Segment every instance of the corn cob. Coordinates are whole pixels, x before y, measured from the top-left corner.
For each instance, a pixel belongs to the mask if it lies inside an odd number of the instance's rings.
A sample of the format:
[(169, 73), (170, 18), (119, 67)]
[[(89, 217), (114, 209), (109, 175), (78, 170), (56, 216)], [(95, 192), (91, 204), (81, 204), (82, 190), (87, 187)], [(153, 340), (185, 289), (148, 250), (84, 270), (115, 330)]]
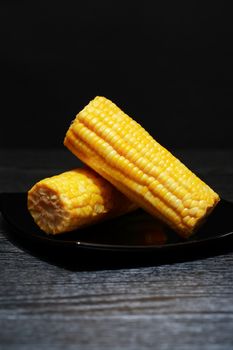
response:
[(135, 121), (127, 115), (111, 101), (103, 97), (97, 96), (78, 114), (68, 130), (64, 142), (65, 146), (84, 162), (105, 178), (129, 198), (150, 213), (162, 220), (183, 236), (187, 237), (194, 232), (203, 220), (211, 211), (219, 200), (219, 196), (208, 186), (167, 150), (157, 142)]
[(98, 221), (110, 218), (124, 214), (136, 208), (136, 205), (131, 202), (121, 193), (110, 184), (91, 169), (76, 169), (48, 178), (44, 179), (35, 184), (28, 192), (28, 208), (34, 220), (41, 229), (47, 233), (52, 234), (56, 234), (69, 231), (98, 222)]

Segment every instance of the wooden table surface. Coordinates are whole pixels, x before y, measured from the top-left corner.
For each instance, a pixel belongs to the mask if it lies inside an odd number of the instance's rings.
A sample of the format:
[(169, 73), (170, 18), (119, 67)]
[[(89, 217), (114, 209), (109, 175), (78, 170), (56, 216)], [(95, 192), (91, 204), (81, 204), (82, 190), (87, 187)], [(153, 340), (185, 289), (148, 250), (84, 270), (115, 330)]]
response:
[[(2, 217), (0, 215), (0, 349), (51, 349), (133, 349), (199, 349), (233, 349), (233, 254), (231, 250), (220, 254), (187, 261), (171, 263), (120, 267), (113, 268), (107, 264), (104, 268), (70, 268), (61, 264), (64, 257), (60, 256), (60, 264), (49, 261), (29, 251), (12, 240)], [(39, 179), (77, 166), (77, 160), (67, 152), (62, 150), (0, 150), (0, 192), (11, 192), (26, 191)], [(180, 150), (175, 152), (181, 159), (219, 192), (222, 197), (233, 201), (233, 150)]]

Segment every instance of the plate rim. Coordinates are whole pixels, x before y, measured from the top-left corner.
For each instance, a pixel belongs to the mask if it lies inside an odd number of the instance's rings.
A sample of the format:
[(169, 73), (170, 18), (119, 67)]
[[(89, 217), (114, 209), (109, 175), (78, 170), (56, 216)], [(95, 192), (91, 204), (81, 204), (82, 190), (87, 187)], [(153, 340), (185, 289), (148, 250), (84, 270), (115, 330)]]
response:
[[(196, 245), (205, 244), (209, 242), (214, 242), (218, 240), (226, 238), (233, 235), (233, 231), (228, 232), (218, 235), (204, 238), (200, 239), (200, 238), (190, 241), (188, 239), (180, 242), (174, 243), (162, 244), (154, 245), (156, 244), (148, 245), (130, 245), (95, 243), (86, 242), (81, 240), (68, 240), (64, 239), (60, 240), (54, 239), (53, 235), (47, 235), (41, 230), (42, 234), (41, 236), (33, 232), (30, 234), (19, 227), (12, 222), (2, 207), (2, 199), (6, 196), (10, 196), (14, 195), (25, 196), (27, 192), (0, 192), (0, 211), (4, 219), (11, 228), (15, 231), (19, 233), (24, 237), (31, 239), (35, 239), (42, 242), (55, 245), (61, 247), (66, 244), (66, 246), (62, 248), (67, 248), (67, 246), (74, 249), (79, 248), (95, 250), (112, 251), (129, 251), (134, 252), (151, 251), (158, 250), (156, 251), (168, 250), (172, 250), (187, 247), (185, 246), (191, 247)], [(220, 200), (233, 205), (233, 202), (221, 198)]]

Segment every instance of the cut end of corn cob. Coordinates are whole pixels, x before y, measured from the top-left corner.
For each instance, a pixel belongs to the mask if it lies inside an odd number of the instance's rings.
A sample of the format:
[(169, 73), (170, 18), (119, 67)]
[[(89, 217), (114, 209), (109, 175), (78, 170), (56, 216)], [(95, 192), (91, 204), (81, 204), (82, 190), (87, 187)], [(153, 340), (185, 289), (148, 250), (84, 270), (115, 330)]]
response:
[(65, 146), (84, 162), (109, 181), (120, 191), (133, 201), (153, 215), (161, 219), (184, 237), (191, 235), (214, 208), (220, 199), (214, 191), (168, 151), (157, 142), (135, 121), (126, 114), (112, 102), (104, 97), (97, 96), (78, 114), (67, 132), (64, 142)]
[(35, 184), (28, 192), (28, 208), (36, 224), (45, 232), (51, 234), (56, 234), (74, 230), (100, 221), (124, 214), (132, 210), (136, 209), (136, 205), (134, 204), (108, 182), (90, 169), (75, 169), (52, 177), (44, 179)]

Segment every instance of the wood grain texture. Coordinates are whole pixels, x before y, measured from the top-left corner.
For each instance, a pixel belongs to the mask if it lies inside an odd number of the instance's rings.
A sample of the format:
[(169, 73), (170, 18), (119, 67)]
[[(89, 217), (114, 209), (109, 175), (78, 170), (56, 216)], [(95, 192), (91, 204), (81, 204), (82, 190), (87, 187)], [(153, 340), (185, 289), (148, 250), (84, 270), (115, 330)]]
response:
[[(85, 349), (151, 349), (224, 350), (233, 349), (233, 253), (224, 254), (194, 261), (154, 266), (113, 269), (72, 270), (51, 263), (23, 249), (9, 239), (2, 217), (0, 217), (0, 349)], [(42, 177), (77, 166), (77, 160), (64, 151), (9, 151), (0, 151), (0, 192), (25, 191), (36, 181)], [(176, 154), (207, 181), (226, 199), (233, 200), (233, 163), (233, 151), (199, 151), (177, 151)]]

